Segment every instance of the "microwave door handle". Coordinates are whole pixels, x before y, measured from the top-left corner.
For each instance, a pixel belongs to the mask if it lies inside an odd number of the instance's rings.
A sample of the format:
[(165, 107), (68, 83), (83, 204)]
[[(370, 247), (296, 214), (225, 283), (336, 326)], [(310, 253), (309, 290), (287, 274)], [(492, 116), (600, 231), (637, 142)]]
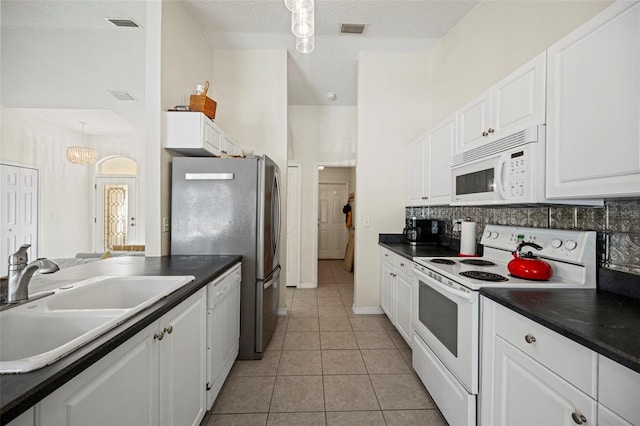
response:
[(501, 154), (498, 164), (496, 168), (496, 172), (495, 185), (499, 198), (506, 201), (506, 197), (505, 190), (503, 184), (503, 179), (504, 171), (508, 158), (508, 154)]

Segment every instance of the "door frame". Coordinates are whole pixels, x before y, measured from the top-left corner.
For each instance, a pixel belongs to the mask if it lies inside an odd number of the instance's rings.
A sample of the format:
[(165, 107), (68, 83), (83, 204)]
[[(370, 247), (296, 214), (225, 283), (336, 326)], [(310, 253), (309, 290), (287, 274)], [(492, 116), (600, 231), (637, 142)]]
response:
[[(296, 203), (293, 207), (296, 220), (296, 238), (293, 242), (292, 250), (295, 250), (297, 258), (297, 263), (295, 277), (295, 286), (290, 287), (300, 288), (301, 274), (301, 259), (300, 255), (301, 239), (301, 213), (302, 181), (302, 163), (298, 162), (289, 161), (286, 168), (295, 167), (298, 171), (298, 181), (295, 188), (289, 188), (289, 174), (287, 170), (287, 191), (290, 191), (296, 194)], [(290, 201), (287, 196), (287, 207)], [(290, 220), (287, 214), (287, 222)], [(285, 286), (289, 286), (288, 280)], [(291, 267), (290, 266), (287, 262), (287, 267)], [(285, 281), (286, 279), (286, 270), (285, 272)], [(287, 255), (288, 253), (288, 247), (287, 249)]]
[(313, 204), (314, 218), (315, 230), (312, 234), (312, 258), (314, 259), (313, 266), (313, 273), (312, 273), (314, 288), (318, 288), (318, 226), (317, 226), (319, 218), (318, 211), (319, 185), (319, 166), (330, 167), (343, 167), (347, 168), (352, 167), (356, 167), (356, 160), (345, 160), (341, 161), (333, 161), (335, 162), (326, 161), (314, 162), (314, 173), (313, 192), (314, 190)]

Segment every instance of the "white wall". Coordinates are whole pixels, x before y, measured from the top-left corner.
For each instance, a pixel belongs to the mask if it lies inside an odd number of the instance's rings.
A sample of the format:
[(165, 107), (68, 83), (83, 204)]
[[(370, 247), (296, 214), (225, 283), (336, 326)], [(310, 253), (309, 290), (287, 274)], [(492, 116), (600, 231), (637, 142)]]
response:
[[(283, 50), (253, 50), (243, 51), (215, 50), (213, 57), (213, 76), (210, 86), (211, 97), (217, 102), (216, 121), (243, 149), (251, 149), (257, 154), (266, 154), (278, 164), (281, 172), (281, 198), (282, 230), (280, 243), (281, 250), (280, 259), (282, 270), (286, 271), (286, 231), (287, 137), (287, 52)], [(286, 306), (285, 300), (286, 292), (281, 291), (280, 306)], [(286, 274), (281, 274), (282, 284), (285, 285)]]
[(143, 161), (143, 149), (142, 136), (138, 134), (119, 137), (91, 137), (44, 121), (31, 115), (28, 111), (17, 109), (2, 109), (2, 138), (0, 148), (0, 161), (31, 166), (39, 169), (40, 183), (40, 231), (39, 240), (40, 246), (38, 256), (54, 258), (72, 257), (78, 252), (93, 252), (94, 182), (94, 166), (72, 164), (66, 160), (66, 147), (73, 145), (79, 145), (92, 147), (98, 150), (98, 159), (115, 154), (124, 155), (139, 163)]
[[(369, 308), (379, 307), (379, 260), (378, 233), (400, 233), (404, 223), (404, 210), (405, 144), (425, 132), (430, 127), (431, 81), (431, 57), (427, 54), (396, 54), (365, 52), (360, 54), (358, 69), (358, 95), (357, 160), (355, 228), (355, 296), (354, 303), (356, 311), (365, 312)], [(369, 218), (369, 228), (364, 225), (364, 217)]]
[(356, 157), (357, 131), (357, 108), (340, 106), (289, 106), (289, 121), (292, 156), (288, 159), (301, 164), (301, 227), (300, 274), (301, 284), (306, 287), (314, 287), (318, 284), (316, 275), (317, 263), (314, 254), (314, 244), (317, 244), (317, 228), (314, 197), (315, 191), (314, 184), (316, 177), (318, 163), (335, 164), (353, 162)]
[(433, 124), (438, 122), (518, 67), (526, 62), (610, 4), (608, 1), (552, 1), (526, 0), (488, 1), (482, 1), (473, 9), (438, 42), (433, 51)]

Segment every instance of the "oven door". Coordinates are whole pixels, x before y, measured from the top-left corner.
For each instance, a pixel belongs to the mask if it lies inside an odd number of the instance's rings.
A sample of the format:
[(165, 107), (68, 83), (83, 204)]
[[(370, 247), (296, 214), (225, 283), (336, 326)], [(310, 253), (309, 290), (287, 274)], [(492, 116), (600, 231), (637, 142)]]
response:
[(421, 337), (431, 350), (464, 387), (470, 394), (478, 394), (478, 367), (479, 299), (478, 292), (470, 290), (459, 284), (451, 281), (422, 266), (416, 265), (414, 269), (414, 303), (413, 326), (416, 333)]

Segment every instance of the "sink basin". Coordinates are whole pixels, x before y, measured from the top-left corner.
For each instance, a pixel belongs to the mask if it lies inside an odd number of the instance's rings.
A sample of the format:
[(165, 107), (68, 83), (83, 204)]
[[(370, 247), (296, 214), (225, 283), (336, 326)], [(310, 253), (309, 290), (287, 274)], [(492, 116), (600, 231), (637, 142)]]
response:
[(31, 371), (50, 364), (105, 333), (126, 320), (194, 279), (194, 276), (170, 276), (116, 277), (100, 276), (69, 285), (56, 290), (53, 295), (0, 312), (0, 373), (22, 373)]

